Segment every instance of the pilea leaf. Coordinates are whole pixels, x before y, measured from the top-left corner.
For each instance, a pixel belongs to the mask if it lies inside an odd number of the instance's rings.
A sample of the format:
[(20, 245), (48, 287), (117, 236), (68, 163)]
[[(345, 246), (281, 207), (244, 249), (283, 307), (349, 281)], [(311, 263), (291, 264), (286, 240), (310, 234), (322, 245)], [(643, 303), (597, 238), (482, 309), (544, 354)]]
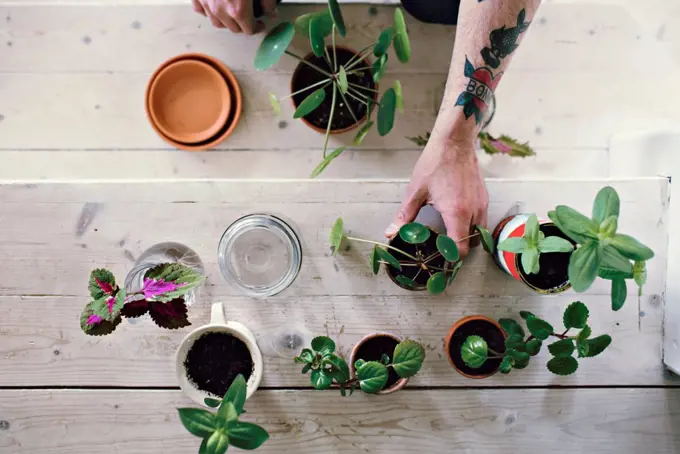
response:
[(447, 285), (447, 277), (445, 272), (437, 272), (430, 277), (427, 282), (427, 289), (429, 294), (435, 295), (443, 293), (446, 289)]
[(270, 30), (261, 43), (256, 52), (254, 64), (255, 70), (265, 70), (277, 63), (285, 52), (294, 37), (295, 31), (295, 27), (290, 22), (282, 22)]
[(333, 151), (327, 155), (317, 167), (311, 172), (310, 178), (315, 178), (323, 172), (330, 163), (344, 152), (346, 147), (342, 146)]
[(403, 270), (402, 269), (401, 265), (397, 259), (385, 249), (376, 246), (376, 252), (379, 259), (384, 262), (391, 266), (399, 271)]
[(404, 241), (410, 244), (419, 244), (423, 243), (429, 239), (431, 233), (429, 229), (420, 223), (413, 222), (404, 225), (400, 228), (399, 233), (400, 238)]
[(300, 104), (295, 111), (293, 117), (295, 119), (303, 117), (311, 113), (321, 105), (325, 99), (326, 95), (326, 91), (324, 87), (323, 87), (316, 90), (307, 96)]
[(449, 237), (445, 235), (439, 235), (436, 240), (436, 245), (437, 249), (446, 260), (450, 262), (455, 262), (459, 260), (460, 256), (459, 250), (454, 240)]

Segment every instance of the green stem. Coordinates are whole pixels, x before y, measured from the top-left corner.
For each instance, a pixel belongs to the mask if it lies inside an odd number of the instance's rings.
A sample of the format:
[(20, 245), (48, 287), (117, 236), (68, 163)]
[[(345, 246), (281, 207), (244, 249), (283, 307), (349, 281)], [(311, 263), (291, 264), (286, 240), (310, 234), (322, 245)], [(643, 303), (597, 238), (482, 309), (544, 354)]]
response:
[(372, 51), (367, 49), (368, 51), (364, 56), (364, 52), (361, 52), (358, 59), (350, 65), (346, 65), (345, 69), (348, 70), (352, 69), (353, 67), (362, 62), (364, 62), (364, 60)]
[(326, 76), (330, 78), (331, 78), (335, 77), (330, 73), (324, 70), (318, 66), (313, 64), (312, 63), (307, 61), (301, 57), (287, 50), (286, 49), (285, 53), (290, 56), (298, 60), (302, 63), (307, 65), (313, 68)]
[(357, 101), (362, 103), (368, 107), (368, 103), (365, 101), (359, 98), (348, 91), (347, 94), (348, 95)]
[(345, 238), (351, 241), (363, 242), (384, 247), (398, 252), (411, 259), (415, 261), (419, 260), (415, 257), (399, 249), (383, 243), (378, 242), (359, 238), (351, 237), (347, 236)]
[(468, 239), (473, 238), (480, 235), (477, 231), (476, 233), (470, 235), (466, 237), (462, 238), (458, 240), (455, 240), (456, 243), (461, 242)]
[(337, 56), (336, 49), (335, 32), (336, 28), (335, 24), (333, 24), (332, 29), (332, 38), (333, 58), (333, 64), (334, 72), (336, 75), (338, 70), (337, 63)]
[(341, 96), (346, 106), (354, 120), (358, 125), (359, 121), (348, 102), (347, 99), (340, 89), (339, 84), (336, 80), (336, 82)]
[(503, 358), (501, 357), (505, 356), (489, 347), (488, 348), (488, 349), (492, 354), (498, 356), (496, 357)]
[(277, 99), (282, 100), (283, 100), (294, 96), (310, 89), (325, 83), (327, 83), (331, 81), (331, 79), (325, 79), (321, 81), (313, 84), (295, 92), (289, 95), (284, 96), (280, 98)]
[(377, 93), (379, 93), (379, 91), (377, 90), (362, 86), (362, 85), (357, 84), (349, 82), (348, 81), (348, 85), (356, 88), (360, 88), (365, 90)]
[(326, 45), (324, 48), (324, 56), (329, 67), (329, 68), (333, 67), (331, 60), (330, 55), (328, 51)]
[(327, 155), (327, 149), (330, 133), (331, 126), (334, 115), (336, 98), (337, 96), (337, 88), (336, 84), (333, 84), (332, 99), (330, 114), (327, 127), (324, 143), (323, 152), (323, 158), (325, 159)]
[(356, 96), (362, 97), (364, 100), (369, 101), (370, 99), (368, 96), (358, 91), (357, 89), (350, 86), (348, 86), (348, 93), (351, 92)]
[(438, 251), (432, 254), (423, 261), (423, 264), (427, 264), (430, 261), (436, 258), (442, 254)]
[(374, 47), (377, 42), (377, 41), (367, 46), (362, 49), (357, 53), (355, 53), (345, 65), (346, 66), (351, 64), (356, 61), (357, 58), (364, 52), (370, 48)]

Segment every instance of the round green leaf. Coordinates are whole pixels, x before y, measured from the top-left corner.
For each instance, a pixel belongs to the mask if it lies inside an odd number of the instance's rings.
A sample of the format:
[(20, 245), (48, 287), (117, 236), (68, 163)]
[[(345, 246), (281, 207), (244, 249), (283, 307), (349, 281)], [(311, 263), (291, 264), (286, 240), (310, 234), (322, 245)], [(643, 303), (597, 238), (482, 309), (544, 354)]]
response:
[(574, 341), (571, 339), (562, 339), (548, 345), (549, 352), (554, 356), (558, 357), (569, 356), (573, 355), (574, 349)]
[(370, 394), (374, 394), (382, 390), (387, 383), (388, 379), (388, 370), (386, 366), (376, 361), (369, 361), (362, 365), (362, 367), (357, 370), (357, 377), (359, 381), (360, 388), (365, 392)]
[(311, 346), (313, 350), (319, 353), (323, 356), (327, 356), (335, 352), (336, 345), (334, 341), (328, 337), (324, 336), (319, 336), (312, 339)]
[(554, 330), (552, 326), (544, 320), (540, 319), (536, 317), (530, 317), (526, 319), (527, 326), (531, 334), (535, 337), (540, 340), (545, 340), (551, 335)]
[(405, 286), (410, 287), (416, 287), (416, 285), (414, 281), (413, 280), (402, 275), (399, 275), (395, 277), (396, 281)]
[(514, 349), (510, 349), (506, 351), (506, 356), (511, 356), (513, 363), (513, 367), (517, 369), (523, 369), (527, 367), (529, 363), (530, 359), (530, 355), (528, 353), (520, 351)]
[(488, 358), (488, 347), (486, 341), (480, 336), (473, 335), (467, 337), (461, 348), (461, 356), (464, 362), (468, 367), (476, 369), (482, 366)]
[(571, 254), (568, 269), (568, 276), (573, 288), (577, 292), (584, 292), (591, 286), (597, 275), (598, 268), (601, 261), (601, 251), (598, 243), (594, 241), (588, 241)]
[(612, 340), (611, 336), (607, 335), (602, 335), (595, 338), (589, 339), (586, 341), (588, 346), (588, 351), (585, 357), (593, 357), (598, 355), (601, 353), (611, 344)]
[(212, 433), (212, 435), (205, 440), (206, 454), (223, 454), (227, 451), (229, 443), (229, 439), (227, 434), (220, 430)]
[(427, 289), (429, 294), (434, 295), (441, 294), (446, 290), (447, 284), (447, 277), (445, 272), (437, 272), (430, 277), (427, 282)]
[(636, 261), (645, 261), (654, 257), (654, 252), (648, 247), (629, 235), (617, 234), (609, 240), (609, 244), (615, 248), (620, 254), (629, 259)]
[(254, 450), (258, 448), (269, 439), (269, 435), (266, 430), (258, 425), (252, 423), (240, 421), (231, 421), (227, 426), (227, 433), (229, 440), (229, 444), (234, 446), (237, 448), (247, 450)]
[(309, 25), (309, 38), (312, 49), (314, 54), (318, 57), (323, 57), (325, 53), (325, 45), (324, 26), (322, 20), (318, 18), (311, 18)]
[(417, 374), (421, 368), (426, 356), (424, 347), (419, 343), (409, 339), (406, 339), (398, 344), (394, 351), (394, 358), (392, 364), (394, 371), (402, 378), (408, 378)]
[(502, 328), (508, 336), (517, 335), (524, 338), (525, 334), (524, 330), (521, 325), (512, 319), (502, 318), (498, 320)]
[(380, 81), (386, 70), (388, 57), (388, 54), (383, 54), (377, 59), (373, 62), (371, 70), (373, 79), (376, 83)]
[(352, 143), (356, 146), (360, 146), (366, 136), (372, 127), (373, 127), (374, 123), (373, 121), (367, 121), (367, 122), (363, 124), (361, 128), (358, 131)]
[(189, 433), (198, 437), (205, 438), (211, 436), (215, 429), (214, 418), (215, 420), (215, 415), (207, 410), (190, 408), (179, 408), (178, 412), (180, 420)]
[(505, 345), (506, 349), (513, 349), (519, 351), (524, 351), (525, 349), (524, 336), (517, 334), (512, 334), (507, 337), (505, 341)]
[(282, 22), (270, 30), (261, 43), (256, 52), (254, 66), (256, 70), (265, 70), (277, 63), (290, 44), (295, 34), (295, 27), (290, 22)]
[(401, 113), (404, 113), (403, 92), (401, 83), (399, 80), (395, 80), (394, 84), (394, 88), (396, 96), (396, 106), (397, 110)]
[(589, 311), (585, 304), (579, 301), (571, 303), (565, 310), (563, 317), (563, 322), (566, 329), (572, 328), (581, 329), (585, 327), (589, 316)]
[(530, 274), (538, 274), (539, 270), (539, 254), (538, 250), (534, 247), (527, 247), (521, 255), (521, 261), (522, 267), (525, 273)]
[(331, 229), (329, 239), (331, 250), (332, 255), (335, 255), (340, 248), (342, 241), (344, 237), (344, 222), (342, 218), (338, 218), (333, 225)]
[(381, 136), (384, 136), (392, 130), (394, 124), (396, 105), (396, 94), (393, 88), (389, 88), (383, 95), (379, 105), (377, 123), (378, 127), (378, 131)]
[(377, 275), (379, 271), (380, 267), (380, 258), (379, 258), (377, 250), (378, 250), (378, 246), (374, 246), (369, 256), (369, 264), (374, 275)]
[(320, 11), (301, 15), (294, 21), (295, 32), (306, 39), (309, 38), (309, 32), (311, 20), (316, 19), (322, 25), (323, 35), (325, 37), (329, 36), (332, 31), (333, 21), (328, 10)]
[(210, 398), (206, 398), (205, 397), (204, 402), (208, 407), (212, 408), (216, 408), (220, 406), (221, 402), (221, 400)]
[(420, 223), (413, 222), (404, 225), (400, 228), (399, 233), (400, 238), (407, 243), (412, 244), (421, 244), (428, 240), (431, 233), (429, 229)]
[(329, 11), (332, 19), (341, 37), (346, 37), (346, 28), (340, 7), (337, 0), (329, 0)]
[(446, 260), (450, 262), (455, 262), (459, 260), (460, 254), (457, 246), (454, 240), (449, 237), (445, 235), (439, 235), (436, 240), (436, 245), (437, 249)]
[(395, 31), (394, 42), (394, 46), (395, 52), (398, 58), (402, 63), (406, 63), (409, 61), (411, 53), (411, 46), (405, 22), (405, 18), (401, 8), (396, 8), (394, 15), (394, 27)]
[(554, 357), (548, 361), (547, 366), (548, 370), (557, 375), (565, 376), (574, 373), (578, 367), (578, 363), (576, 359), (571, 356), (564, 357)]
[(501, 362), (500, 366), (499, 367), (499, 371), (503, 374), (509, 374), (512, 369), (512, 360), (509, 356), (505, 356)]
[(376, 251), (379, 259), (384, 262), (398, 270), (401, 271), (402, 267), (398, 260), (386, 250), (382, 248), (376, 246)]
[(527, 342), (525, 346), (526, 351), (530, 356), (534, 356), (538, 354), (542, 346), (542, 341), (538, 339), (532, 339)]
[(596, 196), (593, 206), (592, 217), (593, 221), (599, 225), (601, 223), (607, 218), (611, 216), (616, 216), (618, 217), (620, 209), (620, 200), (616, 191), (612, 187), (608, 186), (601, 189)]
[(343, 153), (346, 147), (342, 146), (332, 152), (328, 154), (316, 168), (311, 172), (310, 178), (315, 178), (325, 170), (325, 169), (332, 161)]
[(332, 378), (326, 371), (321, 369), (312, 370), (311, 375), (311, 384), (315, 389), (320, 390), (324, 390), (330, 388), (332, 382)]
[(342, 94), (346, 94), (348, 91), (348, 83), (347, 74), (345, 68), (342, 66), (340, 66), (338, 74), (338, 81), (337, 79), (338, 86)]
[(574, 247), (571, 242), (563, 238), (556, 236), (551, 236), (539, 241), (538, 248), (541, 253), (565, 253), (573, 251)]
[(525, 238), (521, 237), (511, 237), (513, 238), (508, 238), (498, 244), (498, 250), (505, 251), (513, 253), (522, 253), (529, 247), (528, 243)]
[(484, 250), (490, 254), (494, 254), (496, 248), (495, 243), (491, 234), (487, 229), (480, 225), (475, 225), (474, 227), (476, 231), (480, 234), (481, 240), (482, 245)]
[(382, 31), (374, 48), (373, 52), (376, 58), (386, 54), (391, 44), (393, 38), (394, 32), (394, 28), (389, 28)]
[(326, 91), (323, 87), (316, 90), (306, 97), (300, 104), (295, 111), (293, 117), (297, 119), (298, 118), (303, 117), (314, 111), (316, 109), (322, 104), (325, 99), (326, 95)]
[(221, 407), (225, 405), (225, 402), (229, 402), (233, 404), (238, 415), (239, 414), (243, 413), (243, 408), (246, 400), (247, 388), (247, 384), (243, 375), (239, 374), (229, 387), (224, 397)]

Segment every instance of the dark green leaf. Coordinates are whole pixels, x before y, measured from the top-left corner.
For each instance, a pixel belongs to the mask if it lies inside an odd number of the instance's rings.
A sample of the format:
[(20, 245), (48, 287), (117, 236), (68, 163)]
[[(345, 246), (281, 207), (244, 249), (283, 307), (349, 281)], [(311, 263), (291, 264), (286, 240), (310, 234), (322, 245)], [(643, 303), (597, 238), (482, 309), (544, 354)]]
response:
[(381, 356), (380, 362), (385, 365), (387, 366), (390, 363), (390, 359), (388, 355), (383, 353)]
[(573, 288), (577, 292), (584, 292), (590, 287), (597, 276), (598, 268), (601, 262), (601, 251), (598, 243), (594, 241), (588, 241), (571, 254), (568, 270), (568, 276)]
[(365, 392), (371, 394), (375, 394), (384, 388), (388, 380), (388, 370), (386, 366), (376, 361), (369, 361), (362, 365), (362, 367), (358, 369), (356, 373), (361, 389)]
[(388, 54), (384, 54), (377, 59), (376, 59), (372, 65), (371, 71), (374, 82), (378, 83), (384, 75), (387, 66)]
[(374, 275), (377, 275), (380, 269), (380, 259), (378, 255), (378, 247), (376, 244), (371, 251), (370, 255), (369, 256), (369, 263), (371, 270)]
[(522, 253), (528, 248), (528, 244), (525, 238), (521, 237), (514, 237), (512, 238), (508, 238), (498, 244), (498, 250), (505, 251), (515, 253)]
[(311, 18), (309, 25), (309, 38), (312, 49), (315, 56), (319, 57), (323, 57), (325, 53), (325, 44), (324, 25), (322, 19), (318, 18)]
[(627, 285), (625, 279), (621, 278), (614, 278), (611, 282), (611, 306), (613, 311), (617, 311), (621, 309), (624, 304), (626, 300), (627, 294)]
[(394, 28), (389, 28), (382, 31), (374, 48), (373, 52), (375, 57), (379, 57), (385, 54), (388, 50), (391, 44), (393, 38), (394, 32)]
[(482, 246), (483, 246), (484, 250), (490, 254), (495, 254), (495, 243), (492, 236), (488, 230), (480, 225), (476, 224), (473, 228), (480, 234)]
[(408, 378), (417, 374), (421, 368), (426, 356), (424, 347), (419, 343), (409, 339), (406, 339), (398, 344), (394, 351), (394, 357), (392, 365), (395, 372), (402, 378)]
[(229, 387), (223, 399), (222, 406), (224, 406), (226, 402), (231, 402), (234, 406), (238, 414), (243, 413), (243, 408), (246, 400), (247, 388), (246, 380), (242, 374), (239, 374)]
[(541, 253), (564, 253), (573, 251), (574, 247), (572, 243), (565, 239), (557, 236), (550, 236), (539, 242), (538, 248)]
[(396, 8), (394, 16), (394, 27), (395, 31), (394, 42), (394, 47), (397, 57), (402, 63), (406, 63), (409, 61), (411, 53), (411, 47), (406, 26), (403, 12), (400, 8)]
[(501, 362), (500, 366), (499, 367), (499, 371), (503, 374), (507, 374), (511, 371), (512, 367), (512, 361), (510, 357), (509, 356), (505, 356)]
[(598, 355), (604, 351), (612, 342), (611, 336), (607, 335), (602, 335), (595, 338), (589, 339), (587, 341), (588, 347), (588, 351), (585, 357), (593, 357)]
[(346, 28), (344, 20), (341, 11), (340, 7), (337, 0), (329, 0), (329, 9), (331, 17), (341, 37), (346, 37)]
[(217, 414), (215, 418), (215, 425), (218, 430), (225, 428), (229, 421), (237, 420), (239, 414), (236, 409), (233, 403), (226, 400), (223, 400), (221, 405), (218, 410)]
[(332, 378), (325, 370), (319, 369), (317, 370), (312, 370), (311, 375), (311, 383), (314, 388), (318, 390), (322, 390), (329, 389), (332, 383)]
[(547, 366), (548, 370), (557, 375), (565, 376), (574, 373), (578, 367), (578, 363), (576, 359), (571, 356), (564, 357), (554, 357), (548, 361)]
[(410, 244), (420, 244), (425, 242), (429, 238), (431, 233), (429, 229), (420, 223), (413, 222), (404, 225), (400, 228), (399, 233), (400, 238), (404, 241)]
[(318, 336), (312, 339), (311, 346), (313, 350), (319, 353), (323, 356), (329, 355), (335, 352), (336, 346), (334, 341), (328, 337), (324, 336)]
[(525, 351), (526, 348), (524, 340), (524, 337), (518, 334), (512, 334), (507, 337), (505, 341), (505, 345), (506, 349), (513, 349), (519, 351)]
[(592, 218), (595, 223), (599, 225), (607, 218), (610, 216), (618, 216), (620, 209), (620, 201), (617, 192), (612, 187), (608, 186), (603, 188), (598, 192), (593, 205)]
[(333, 225), (331, 230), (329, 239), (330, 243), (331, 249), (332, 254), (335, 255), (340, 249), (341, 244), (344, 237), (344, 222), (342, 218), (338, 218)]
[(88, 286), (90, 294), (93, 300), (98, 300), (106, 296), (111, 296), (115, 294), (117, 287), (114, 275), (108, 269), (94, 269), (91, 273)]
[(384, 136), (392, 130), (394, 123), (396, 104), (396, 93), (392, 87), (386, 90), (381, 99), (378, 111), (378, 120), (377, 118), (378, 131), (381, 136)]
[(485, 363), (488, 358), (488, 347), (486, 341), (480, 336), (473, 335), (467, 337), (461, 348), (461, 356), (464, 362), (467, 366), (475, 369), (480, 367)]
[(298, 118), (303, 117), (314, 111), (316, 109), (322, 104), (325, 99), (326, 95), (326, 91), (323, 87), (316, 90), (306, 97), (300, 104), (295, 111), (293, 117), (297, 119)]
[(591, 335), (592, 331), (590, 327), (587, 324), (579, 333), (576, 337), (576, 347), (578, 354), (579, 358), (587, 356), (589, 347), (587, 341), (588, 337)]
[(352, 143), (356, 146), (360, 146), (363, 141), (370, 130), (373, 127), (374, 123), (373, 121), (366, 121), (368, 122), (364, 123), (358, 131)]
[(539, 264), (539, 253), (537, 248), (533, 247), (527, 247), (521, 255), (521, 262), (523, 270), (527, 274), (538, 274), (540, 265)]
[(436, 245), (437, 249), (446, 260), (451, 262), (455, 262), (459, 260), (460, 256), (458, 248), (454, 240), (449, 237), (445, 235), (439, 235), (436, 240)]
[(269, 439), (269, 435), (266, 430), (258, 425), (252, 423), (240, 421), (231, 421), (227, 427), (227, 432), (230, 444), (240, 449), (249, 450), (254, 450), (261, 446), (265, 442)]
[(323, 25), (323, 36), (326, 37), (330, 35), (332, 31), (333, 21), (328, 10), (315, 12), (302, 15), (297, 18), (294, 23), (295, 30), (298, 34), (306, 39), (309, 39), (310, 32), (309, 32), (311, 20), (316, 19)]
[(332, 161), (345, 151), (345, 146), (341, 146), (326, 156), (322, 161), (313, 171), (310, 176), (310, 178), (315, 178), (325, 170), (326, 168)]
[(562, 339), (548, 345), (548, 349), (551, 354), (556, 357), (571, 356), (574, 351), (574, 341), (571, 339)]
[(435, 295), (443, 293), (446, 289), (447, 285), (447, 277), (445, 272), (437, 272), (430, 277), (427, 282), (427, 289), (429, 294)]
[(282, 22), (270, 30), (256, 51), (254, 66), (256, 70), (266, 70), (278, 62), (290, 44), (295, 34), (295, 27), (290, 22)]
[(401, 83), (399, 80), (395, 80), (394, 84), (394, 88), (396, 97), (396, 106), (397, 110), (401, 113), (404, 113), (403, 92)]
[(513, 362), (513, 367), (517, 369), (523, 369), (527, 367), (529, 363), (530, 359), (530, 355), (528, 353), (520, 351), (514, 349), (510, 349), (505, 353), (512, 358)]
[(399, 275), (395, 277), (396, 281), (405, 286), (410, 287), (415, 287), (416, 285), (414, 281), (402, 275)]
[(454, 280), (463, 264), (463, 260), (460, 260), (454, 265), (450, 272), (447, 283), (447, 286), (450, 286)]
[(210, 398), (206, 398), (205, 397), (204, 402), (208, 407), (212, 408), (216, 408), (220, 406), (222, 400)]
[(305, 365), (301, 371), (301, 372), (303, 375), (307, 373), (311, 370), (312, 366), (312, 364), (305, 364)]
[(354, 364), (354, 368), (357, 370), (361, 368), (366, 362), (366, 361), (362, 359), (357, 359)]
[(552, 325), (545, 321), (536, 317), (530, 317), (526, 319), (527, 326), (531, 334), (535, 337), (540, 340), (544, 340), (548, 338), (553, 331), (554, 331)]
[(525, 321), (529, 319), (530, 318), (534, 318), (535, 316), (534, 314), (528, 311), (521, 311), (519, 312), (521, 319), (522, 317)]
[(398, 270), (401, 271), (402, 268), (398, 260), (393, 256), (386, 250), (382, 248), (376, 246), (376, 251), (379, 259), (384, 262)]
[(563, 232), (577, 242), (583, 244), (585, 238), (598, 239), (598, 226), (590, 219), (572, 208), (561, 205), (556, 207), (554, 213), (558, 222), (551, 218)]
[(571, 303), (565, 310), (563, 317), (563, 322), (566, 329), (573, 328), (582, 329), (586, 325), (589, 315), (589, 311), (585, 304), (579, 301)]
[(542, 341), (538, 339), (534, 339), (527, 341), (525, 347), (526, 351), (529, 355), (534, 356), (538, 354), (542, 346)]
[(314, 359), (314, 354), (311, 349), (306, 348), (304, 349), (303, 349), (299, 356), (296, 360), (296, 362), (312, 363)]
[(498, 320), (502, 328), (508, 336), (514, 335), (516, 334), (523, 338), (524, 338), (525, 334), (524, 330), (521, 325), (512, 319), (502, 318)]
[(214, 414), (206, 410), (190, 408), (179, 408), (178, 412), (180, 420), (189, 433), (198, 437), (205, 438), (210, 436), (215, 431), (214, 418), (215, 418)]
[(210, 437), (206, 439), (206, 444), (205, 446), (207, 454), (223, 454), (227, 451), (229, 443), (228, 435), (222, 431), (215, 431)]
[(325, 368), (326, 366), (330, 367), (328, 372), (331, 376), (338, 383), (344, 383), (348, 381), (350, 377), (349, 367), (346, 361), (342, 358), (336, 355), (332, 355), (323, 361)]
[(592, 329), (587, 325), (585, 325), (581, 331), (580, 331), (576, 337), (577, 342), (578, 341), (584, 341), (588, 339), (592, 333)]
[(609, 244), (625, 257), (635, 261), (645, 261), (654, 257), (654, 252), (649, 248), (631, 236), (622, 234), (617, 234), (609, 240)]

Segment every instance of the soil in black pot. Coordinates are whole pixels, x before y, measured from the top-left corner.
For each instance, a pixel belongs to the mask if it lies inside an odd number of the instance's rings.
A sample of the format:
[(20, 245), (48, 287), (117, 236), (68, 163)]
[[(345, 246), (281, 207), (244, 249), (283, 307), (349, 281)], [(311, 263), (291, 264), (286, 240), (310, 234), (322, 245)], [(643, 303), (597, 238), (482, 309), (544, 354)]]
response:
[[(387, 354), (391, 362), (393, 359), (394, 351), (399, 342), (394, 338), (387, 336), (376, 336), (362, 343), (357, 350), (355, 357), (355, 361), (358, 359), (362, 359), (365, 361), (376, 361), (380, 362), (383, 354)], [(383, 389), (387, 389), (393, 387), (401, 378), (390, 366), (388, 369), (389, 374), (387, 383)], [(354, 365), (351, 366), (354, 370)]]
[[(523, 279), (530, 287), (550, 293), (566, 290), (569, 285), (568, 274), (568, 267), (571, 253), (541, 253), (539, 259), (540, 270), (538, 274), (526, 274), (521, 266), (521, 254), (517, 254), (517, 267)], [(557, 227), (553, 224), (542, 224), (539, 229), (547, 236), (557, 236), (570, 241), (573, 245), (577, 244), (569, 238)]]
[(195, 341), (188, 353), (184, 364), (190, 381), (199, 389), (210, 393), (218, 397), (222, 398), (235, 378), (241, 373), (247, 381), (253, 372), (253, 363), (251, 355), (245, 343), (231, 334), (219, 332), (211, 332), (203, 335)]
[[(437, 252), (436, 242), (437, 234), (431, 230), (431, 235), (425, 243), (418, 245), (414, 245), (404, 242), (398, 234), (388, 243), (392, 246), (419, 258), (425, 258)], [(394, 280), (396, 276), (401, 275), (413, 280), (418, 285), (417, 289), (424, 289), (430, 276), (428, 272), (419, 267), (411, 266), (403, 266), (401, 272), (386, 264), (386, 269), (389, 276)], [(445, 268), (447, 262), (441, 255), (427, 263), (429, 265), (439, 268)], [(411, 262), (413, 260), (392, 249), (388, 250), (398, 261), (402, 262), (406, 261)], [(399, 286), (405, 287), (395, 281)]]
[[(301, 62), (294, 73), (292, 81), (292, 90), (296, 92), (321, 81), (329, 77)], [(312, 112), (304, 117), (308, 122), (317, 127), (325, 130), (328, 124), (332, 102), (332, 83), (325, 88), (326, 96), (322, 104)], [(352, 126), (356, 123), (339, 92), (336, 98), (336, 105), (331, 126), (331, 130), (340, 130)], [(360, 85), (374, 90), (376, 86), (373, 81), (370, 69), (364, 71), (348, 75), (347, 79), (349, 83)], [(366, 105), (346, 95), (347, 102), (359, 121), (363, 119), (367, 113)], [(334, 73), (323, 57), (317, 57), (312, 53), (304, 59), (330, 73)], [(337, 48), (336, 52), (339, 66), (348, 63), (355, 53), (347, 49)], [(321, 86), (319, 86), (293, 96), (293, 100), (296, 107), (300, 105), (304, 99)], [(375, 92), (358, 88), (357, 90), (373, 100)], [(355, 66), (352, 70), (365, 66), (363, 62)], [(333, 52), (332, 48), (327, 47), (332, 59)]]
[(502, 359), (488, 359), (481, 367), (476, 369), (468, 367), (461, 358), (461, 348), (468, 336), (475, 335), (482, 337), (490, 348), (500, 353), (505, 352), (505, 339), (503, 333), (498, 327), (486, 320), (473, 320), (464, 324), (457, 329), (453, 335), (448, 346), (448, 352), (456, 368), (467, 375), (478, 376), (488, 375), (497, 370), (501, 363)]

